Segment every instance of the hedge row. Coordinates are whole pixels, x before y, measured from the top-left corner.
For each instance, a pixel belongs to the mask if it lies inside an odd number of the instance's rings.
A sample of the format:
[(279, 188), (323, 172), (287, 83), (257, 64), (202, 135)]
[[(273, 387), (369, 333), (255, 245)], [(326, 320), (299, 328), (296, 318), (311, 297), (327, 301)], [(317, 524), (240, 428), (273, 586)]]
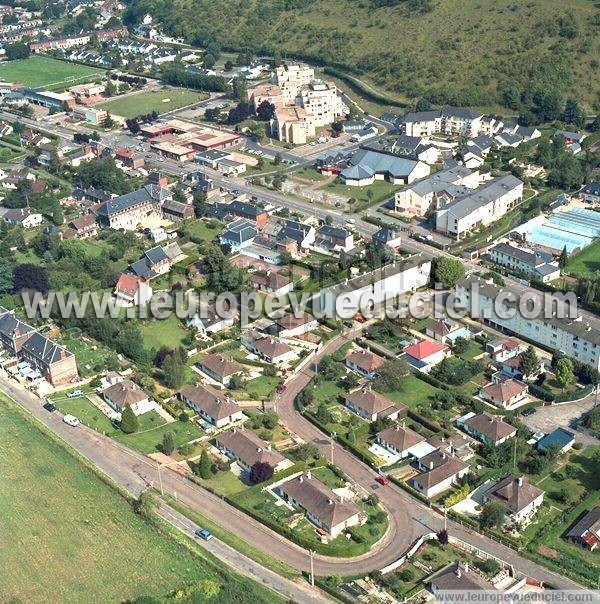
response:
[(581, 389), (575, 391), (562, 393), (557, 395), (543, 387), (536, 384), (529, 384), (528, 389), (529, 393), (538, 398), (546, 402), (557, 403), (561, 403), (580, 399), (585, 397), (592, 393), (594, 388), (592, 385), (588, 385)]

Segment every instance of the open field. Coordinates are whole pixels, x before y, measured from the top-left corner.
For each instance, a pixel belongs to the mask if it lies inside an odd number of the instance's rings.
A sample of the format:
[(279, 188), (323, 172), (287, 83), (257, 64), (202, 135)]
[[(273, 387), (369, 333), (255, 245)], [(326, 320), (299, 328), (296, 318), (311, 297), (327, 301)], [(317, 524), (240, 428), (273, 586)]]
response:
[(600, 238), (581, 251), (570, 258), (565, 267), (564, 272), (576, 276), (581, 276), (588, 275), (592, 273), (597, 273), (600, 269)]
[(201, 92), (189, 90), (169, 87), (156, 92), (141, 92), (127, 95), (120, 98), (118, 97), (95, 106), (97, 108), (105, 109), (112, 114), (127, 118), (131, 118), (156, 111), (161, 114), (201, 101), (209, 97)]
[(4, 397), (0, 401), (0, 462), (3, 468), (0, 507), (3, 511), (0, 526), (0, 541), (3, 545), (0, 561), (0, 601), (81, 603), (86, 602), (117, 602), (144, 596), (153, 596), (161, 599), (173, 590), (208, 581), (218, 594), (210, 602), (274, 601), (275, 595), (217, 565), (210, 556), (196, 556), (158, 532), (133, 512), (127, 502), (103, 483), (100, 479), (26, 419)]
[(41, 86), (52, 89), (64, 88), (100, 77), (104, 74), (104, 70), (50, 58), (50, 57), (36, 55), (29, 58), (7, 62), (0, 64), (0, 78), (10, 82), (17, 82), (29, 87), (37, 87)]
[(143, 321), (140, 325), (144, 346), (149, 349), (154, 348), (158, 349), (162, 346), (166, 346), (173, 350), (178, 347), (186, 334), (179, 320), (175, 314), (171, 314), (167, 319), (160, 319)]

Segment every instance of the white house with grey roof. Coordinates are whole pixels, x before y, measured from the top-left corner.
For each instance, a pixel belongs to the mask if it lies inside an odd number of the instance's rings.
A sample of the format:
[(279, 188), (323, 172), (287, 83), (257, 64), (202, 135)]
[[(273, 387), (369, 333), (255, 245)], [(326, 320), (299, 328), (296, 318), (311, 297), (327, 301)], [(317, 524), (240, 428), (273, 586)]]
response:
[(490, 180), (480, 187), (467, 193), (453, 198), (443, 205), (439, 206), (436, 213), (436, 230), (458, 239), (468, 236), (476, 230), (487, 226), (501, 217), (521, 200), (523, 196), (523, 182), (511, 174), (503, 177)]
[(251, 245), (258, 234), (258, 231), (254, 225), (247, 220), (242, 218), (240, 218), (230, 223), (223, 232), (220, 237), (220, 241), (221, 245), (226, 245), (230, 247), (232, 251), (238, 251)]
[[(497, 329), (518, 335), (547, 347), (561, 352), (570, 357), (600, 369), (600, 320), (587, 315), (585, 319), (579, 316), (575, 319), (568, 318), (565, 311), (565, 318), (559, 319), (552, 317), (546, 318), (543, 311), (531, 318), (525, 317), (518, 311), (510, 313), (511, 317), (499, 316), (507, 313), (496, 313), (495, 302), (501, 292), (510, 297), (504, 303), (505, 308), (515, 307), (521, 296), (520, 290), (509, 287), (503, 288), (474, 275), (459, 280), (456, 286), (457, 303), (483, 322)], [(553, 295), (557, 308), (563, 309), (566, 305)], [(477, 287), (477, 295), (471, 293)], [(544, 302), (540, 294), (540, 303)]]
[(321, 290), (319, 301), (319, 308), (328, 318), (349, 318), (355, 316), (359, 310), (376, 307), (385, 302), (390, 303), (404, 293), (415, 290), (429, 283), (431, 268), (431, 260), (420, 254), (416, 254), (405, 259), (397, 260), (378, 269), (339, 283)]
[(560, 269), (557, 263), (552, 263), (552, 255), (524, 250), (506, 243), (500, 243), (490, 249), (490, 259), (495, 263), (512, 270), (520, 272), (532, 278), (545, 283), (551, 281), (560, 277)]
[(405, 115), (401, 121), (404, 127), (405, 135), (423, 137), (438, 134), (461, 136), (477, 136), (482, 128), (483, 114), (466, 108), (445, 106), (440, 109), (421, 112), (412, 112)]
[(207, 386), (199, 384), (191, 386), (187, 386), (180, 391), (179, 396), (180, 400), (195, 411), (205, 420), (209, 422), (218, 428), (223, 427), (240, 420), (244, 417), (242, 409), (238, 406), (236, 402), (223, 393), (215, 391)]

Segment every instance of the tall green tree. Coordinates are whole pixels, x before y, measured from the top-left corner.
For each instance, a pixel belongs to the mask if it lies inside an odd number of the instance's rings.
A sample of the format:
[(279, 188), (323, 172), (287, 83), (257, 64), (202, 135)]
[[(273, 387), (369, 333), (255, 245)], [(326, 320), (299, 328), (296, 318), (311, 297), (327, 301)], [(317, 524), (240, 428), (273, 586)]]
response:
[(530, 376), (535, 374), (539, 369), (540, 362), (534, 348), (530, 345), (520, 356), (519, 369), (524, 376)]
[(121, 415), (121, 430), (126, 434), (131, 434), (137, 432), (139, 428), (139, 422), (138, 418), (134, 413), (130, 405), (126, 405)]
[(175, 435), (173, 431), (169, 431), (164, 434), (162, 444), (162, 452), (166, 455), (171, 455), (175, 448), (175, 441), (174, 439)]
[(463, 277), (465, 273), (464, 265), (460, 260), (443, 257), (438, 257), (433, 260), (432, 274), (434, 282), (440, 283), (445, 288), (450, 288), (455, 286), (459, 279)]
[(558, 263), (561, 270), (565, 267), (568, 261), (568, 254), (567, 250), (566, 245), (565, 245), (559, 257)]
[(206, 449), (203, 449), (201, 455), (198, 465), (198, 469), (197, 472), (202, 479), (208, 479), (212, 477), (212, 471), (211, 467), (212, 465), (210, 457)]
[(184, 364), (179, 353), (176, 351), (171, 354), (167, 355), (162, 365), (163, 377), (163, 382), (168, 388), (177, 389), (182, 386), (185, 378), (185, 371)]
[(479, 520), (482, 528), (499, 528), (503, 525), (505, 516), (505, 507), (499, 502), (495, 501), (491, 501), (483, 505)]
[(574, 382), (575, 378), (573, 371), (573, 365), (572, 361), (568, 358), (565, 357), (558, 360), (556, 367), (555, 372), (556, 379), (559, 384), (564, 392), (565, 388)]

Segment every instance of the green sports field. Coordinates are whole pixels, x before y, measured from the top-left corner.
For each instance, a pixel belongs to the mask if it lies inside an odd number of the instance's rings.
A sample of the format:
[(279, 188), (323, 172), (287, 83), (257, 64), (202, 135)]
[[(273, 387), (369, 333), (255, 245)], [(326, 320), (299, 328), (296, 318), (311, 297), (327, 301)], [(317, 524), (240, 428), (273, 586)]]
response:
[(67, 62), (43, 56), (34, 55), (24, 59), (0, 63), (0, 78), (9, 82), (18, 82), (28, 87), (44, 87), (50, 89), (61, 89), (101, 77), (106, 71), (96, 68)]
[(206, 94), (191, 90), (167, 87), (159, 91), (151, 92), (141, 92), (127, 95), (122, 97), (118, 97), (95, 106), (97, 108), (105, 109), (112, 114), (126, 118), (131, 118), (156, 111), (161, 114), (190, 105), (208, 98)]
[(55, 602), (84, 604), (90, 602), (119, 602), (143, 596), (152, 596), (161, 600), (173, 590), (198, 586), (194, 601), (229, 602), (278, 602), (277, 597), (262, 587), (231, 572), (206, 554), (195, 555), (162, 534), (133, 512), (129, 504), (46, 434), (29, 422), (15, 406), (0, 395), (0, 541), (3, 549), (0, 558), (0, 602)]

